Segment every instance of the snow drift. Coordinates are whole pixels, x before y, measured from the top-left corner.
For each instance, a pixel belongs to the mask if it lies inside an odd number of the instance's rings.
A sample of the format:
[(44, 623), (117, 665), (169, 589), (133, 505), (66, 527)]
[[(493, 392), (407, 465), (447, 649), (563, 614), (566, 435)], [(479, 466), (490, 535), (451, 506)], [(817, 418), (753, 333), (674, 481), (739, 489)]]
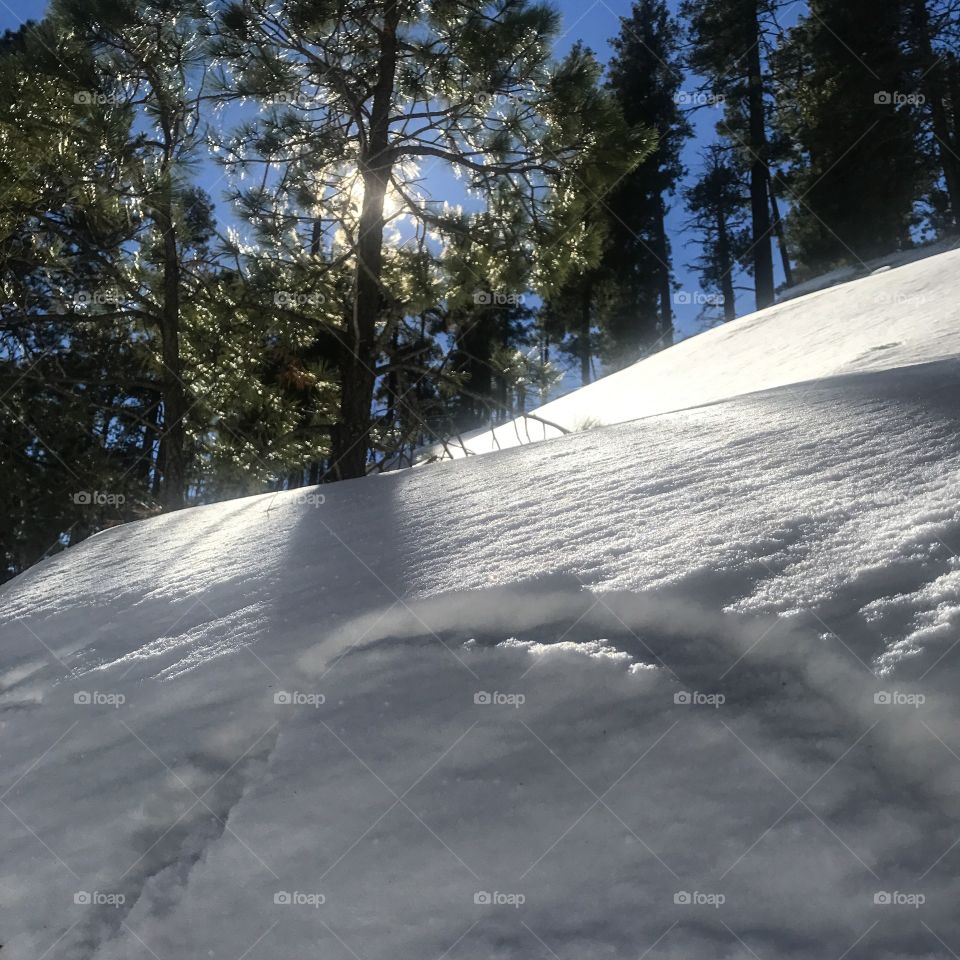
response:
[(503, 452), (329, 487), (226, 502), (107, 531), (27, 572), (2, 591), (0, 819), (3, 957), (117, 960), (135, 957), (297, 958), (665, 958), (669, 960), (953, 957), (958, 950), (960, 566), (960, 310), (951, 291), (958, 255), (949, 254), (775, 308), (672, 350), (566, 400), (572, 415), (645, 419)]
[(620, 423), (714, 402), (765, 389), (842, 374), (885, 369), (922, 362), (956, 352), (958, 300), (955, 277), (960, 267), (960, 251), (952, 251), (896, 267), (878, 265), (874, 276), (823, 289), (807, 284), (814, 291), (713, 329), (532, 411), (533, 415), (426, 450), (422, 458), (457, 457), (503, 449), (597, 426)]

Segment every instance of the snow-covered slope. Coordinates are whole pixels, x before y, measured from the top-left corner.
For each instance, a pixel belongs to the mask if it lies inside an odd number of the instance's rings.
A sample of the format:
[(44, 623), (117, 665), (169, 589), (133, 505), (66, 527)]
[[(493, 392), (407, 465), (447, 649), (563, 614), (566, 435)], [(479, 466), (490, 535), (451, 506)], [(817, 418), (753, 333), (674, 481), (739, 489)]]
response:
[[(717, 343), (744, 360), (736, 382), (751, 395), (510, 451), (327, 487), (224, 503), (107, 531), (28, 572), (0, 593), (0, 903), (4, 959), (113, 960), (140, 958), (447, 960), (490, 958), (945, 960), (959, 951), (960, 783), (960, 370), (957, 305), (946, 296), (958, 261), (953, 255), (890, 274), (809, 299), (778, 330), (805, 328), (806, 353), (870, 369), (762, 391), (771, 370), (797, 367), (761, 316)], [(890, 324), (868, 337), (850, 320), (867, 298), (899, 289), (940, 306), (885, 308)], [(723, 378), (696, 370), (692, 344), (685, 382)], [(747, 377), (746, 355), (769, 360)]]
[(561, 430), (576, 431), (599, 425), (619, 423), (714, 402), (755, 391), (841, 374), (884, 369), (936, 359), (957, 352), (956, 332), (960, 323), (960, 301), (955, 280), (960, 268), (960, 251), (955, 250), (881, 271), (877, 275), (810, 293), (714, 329), (534, 410), (532, 417), (523, 417), (489, 431), (479, 431), (425, 452), (424, 457), (457, 457), (488, 452), (561, 435)]

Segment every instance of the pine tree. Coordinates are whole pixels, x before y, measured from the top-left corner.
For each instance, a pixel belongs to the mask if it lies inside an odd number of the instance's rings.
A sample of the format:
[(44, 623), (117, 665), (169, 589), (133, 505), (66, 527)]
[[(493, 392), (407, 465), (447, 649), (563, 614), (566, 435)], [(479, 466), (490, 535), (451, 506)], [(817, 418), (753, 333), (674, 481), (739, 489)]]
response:
[(799, 198), (790, 223), (800, 263), (806, 272), (821, 272), (842, 263), (858, 263), (910, 245), (916, 202), (924, 193), (924, 164), (918, 148), (919, 97), (912, 89), (903, 45), (906, 23), (905, 0), (849, 0), (843, 4), (812, 0), (809, 14), (789, 34), (778, 63), (783, 95), (779, 99), (778, 124), (783, 138), (794, 145), (794, 163), (788, 175), (792, 193)]
[(690, 24), (690, 66), (707, 78), (715, 95), (725, 99), (728, 116), (721, 129), (722, 135), (734, 138), (739, 142), (750, 172), (753, 271), (758, 310), (774, 302), (775, 290), (772, 248), (773, 225), (771, 220), (768, 121), (769, 72), (767, 64), (769, 45), (762, 22), (775, 6), (773, 0), (684, 0), (680, 8)]
[(748, 257), (750, 244), (749, 217), (749, 191), (735, 165), (730, 160), (730, 148), (718, 144), (708, 148), (704, 156), (704, 172), (700, 180), (685, 191), (687, 208), (693, 216), (691, 224), (697, 231), (701, 254), (695, 265), (701, 274), (701, 285), (711, 296), (710, 305), (721, 304), (725, 322), (736, 318), (734, 274), (739, 261)]
[(530, 346), (529, 337), (534, 312), (524, 304), (524, 294), (506, 294), (499, 291), (493, 294), (478, 293), (476, 301), (468, 307), (454, 312), (449, 324), (455, 341), (450, 364), (451, 370), (460, 375), (462, 385), (451, 399), (451, 414), (457, 431), (470, 430), (500, 418), (505, 413), (503, 399), (498, 392), (496, 381), (502, 366), (494, 363), (494, 356), (506, 350), (513, 351)]
[[(153, 213), (161, 192), (150, 88), (131, 71), (117, 71), (113, 60), (64, 14), (5, 37), (0, 44), (0, 173), (9, 189), (0, 191), (0, 422), (5, 451), (0, 481), (6, 511), (23, 520), (0, 536), (6, 571), (13, 574), (45, 554), (110, 524), (155, 512), (173, 486), (166, 465), (169, 392), (162, 345), (165, 239)], [(275, 281), (264, 291), (255, 272), (237, 270), (239, 248), (219, 250), (210, 199), (191, 182), (186, 162), (172, 178), (178, 264), (181, 374), (190, 401), (184, 418), (190, 498), (194, 501), (257, 491), (322, 450), (322, 420), (329, 422), (333, 390), (320, 374), (322, 363), (301, 363), (311, 307), (295, 303), (286, 313), (274, 304)], [(85, 27), (103, 37), (108, 24), (96, 19)], [(298, 279), (285, 276), (283, 286), (292, 289)], [(137, 47), (140, 58), (157, 48)]]
[[(208, 223), (191, 232), (191, 213), (200, 210), (189, 173), (204, 135), (199, 121), (205, 48), (202, 29), (206, 16), (202, 3), (189, 0), (58, 0), (52, 15), (94, 52), (99, 85), (121, 112), (134, 113), (148, 125), (146, 134), (132, 128), (112, 177), (99, 186), (113, 196), (118, 212), (126, 214), (130, 230), (121, 247), (123, 253), (111, 260), (113, 279), (122, 295), (123, 309), (140, 316), (158, 335), (157, 365), (162, 389), (162, 430), (158, 456), (163, 501), (168, 508), (183, 506), (191, 476), (186, 422), (191, 402), (183, 354), (183, 329), (192, 286), (203, 267), (186, 268), (186, 261), (203, 255)], [(132, 244), (140, 249), (140, 257), (128, 256)], [(90, 97), (89, 91), (76, 90), (77, 98)]]
[[(46, 554), (107, 525), (130, 518), (143, 509), (142, 463), (144, 427), (152, 415), (150, 391), (144, 381), (138, 349), (102, 303), (111, 299), (109, 278), (100, 258), (104, 230), (117, 238), (111, 203), (100, 196), (91, 175), (105, 151), (122, 150), (130, 118), (92, 109), (84, 99), (100, 99), (104, 91), (95, 87), (93, 63), (84, 46), (46, 23), (26, 25), (0, 42), (0, 242), (0, 445), (3, 450), (0, 508), (11, 521), (0, 534), (1, 578), (17, 573)], [(79, 99), (64, 91), (64, 64), (69, 64), (74, 81), (82, 79), (97, 97)], [(93, 310), (103, 310), (103, 319), (93, 319)]]
[(685, 171), (679, 155), (693, 131), (681, 108), (683, 75), (679, 55), (680, 31), (678, 22), (669, 14), (665, 0), (636, 0), (629, 17), (621, 18), (620, 34), (611, 42), (615, 53), (609, 65), (609, 87), (615, 94), (628, 123), (650, 129), (657, 135), (656, 148), (644, 161), (618, 183), (606, 204), (610, 214), (610, 236), (603, 260), (608, 281), (617, 287), (615, 301), (606, 325), (614, 343), (632, 361), (645, 349), (669, 347), (673, 342), (673, 288), (670, 245), (666, 227), (668, 200)]
[(930, 131), (926, 132), (927, 148), (942, 177), (946, 203), (945, 217), (949, 229), (960, 227), (960, 139), (955, 119), (957, 106), (950, 90), (951, 67), (956, 71), (956, 58), (949, 49), (959, 11), (952, 4), (926, 0), (909, 0), (907, 34), (913, 85), (923, 94), (925, 118)]
[[(582, 57), (553, 64), (550, 47), (558, 16), (544, 5), (520, 0), (494, 5), (478, 0), (422, 4), (409, 0), (271, 3), (266, 0), (239, 0), (227, 6), (219, 22), (223, 38), (218, 50), (234, 71), (224, 84), (274, 107), (241, 128), (223, 152), (229, 169), (253, 171), (261, 186), (243, 193), (249, 217), (283, 224), (307, 234), (318, 224), (326, 250), (353, 270), (353, 300), (336, 325), (343, 344), (339, 361), (340, 415), (334, 431), (332, 461), (335, 475), (345, 479), (365, 473), (375, 427), (371, 414), (379, 366), (406, 311), (407, 290), (395, 283), (396, 244), (389, 243), (390, 226), (402, 213), (435, 243), (462, 226), (460, 218), (433, 207), (417, 186), (421, 163), (440, 164), (455, 172), (493, 215), (483, 240), (503, 262), (540, 252), (525, 239), (554, 217), (549, 204), (582, 155), (597, 148), (595, 71)], [(630, 164), (634, 145), (624, 129), (602, 143), (612, 163)], [(564, 259), (562, 251), (549, 251), (550, 259)]]

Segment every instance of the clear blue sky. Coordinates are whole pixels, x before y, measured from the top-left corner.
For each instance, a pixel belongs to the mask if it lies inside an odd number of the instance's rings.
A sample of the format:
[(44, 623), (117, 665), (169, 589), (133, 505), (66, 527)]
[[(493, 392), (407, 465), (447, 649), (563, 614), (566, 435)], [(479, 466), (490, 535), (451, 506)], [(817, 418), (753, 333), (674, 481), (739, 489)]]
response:
[[(628, 15), (633, 0), (553, 0), (563, 15), (563, 32), (557, 53), (563, 55), (576, 40), (583, 40), (603, 61), (607, 60), (611, 52), (609, 40), (619, 32), (620, 17)], [(696, 250), (685, 245), (692, 240), (682, 229), (686, 216), (679, 198), (674, 198), (668, 221), (668, 229), (673, 240), (675, 274), (684, 291), (699, 291), (698, 277), (685, 266), (698, 255)], [(0, 0), (0, 29), (15, 28), (28, 19), (40, 19), (47, 6), (47, 0)], [(712, 109), (704, 109), (693, 117), (698, 133), (688, 146), (684, 159), (693, 174), (698, 170), (698, 155), (704, 145), (713, 139), (713, 126), (718, 117)], [(677, 323), (682, 336), (697, 332), (700, 328), (697, 321), (701, 308), (692, 305), (677, 307)], [(742, 315), (753, 309), (753, 297), (749, 290), (738, 291), (738, 314)], [(738, 277), (738, 284), (750, 286), (750, 277)], [(671, 0), (671, 6), (676, 7), (678, 0)]]

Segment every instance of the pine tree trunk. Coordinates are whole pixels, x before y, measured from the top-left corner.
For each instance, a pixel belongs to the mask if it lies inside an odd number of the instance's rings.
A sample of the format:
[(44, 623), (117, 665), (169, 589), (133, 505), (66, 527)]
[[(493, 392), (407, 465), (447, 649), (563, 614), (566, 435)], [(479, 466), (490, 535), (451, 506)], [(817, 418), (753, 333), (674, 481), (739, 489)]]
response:
[(673, 345), (674, 341), (674, 328), (672, 304), (672, 286), (668, 244), (665, 221), (666, 213), (662, 195), (657, 200), (656, 222), (658, 255), (660, 261), (659, 268), (659, 276), (661, 315), (660, 346), (664, 349)]
[(785, 282), (788, 287), (793, 286), (793, 276), (791, 263), (784, 225), (780, 212), (779, 205), (773, 185), (772, 173), (768, 182), (773, 228), (777, 241), (784, 273)]
[(152, 403), (144, 415), (143, 433), (138, 449), (136, 475), (146, 489), (153, 490), (152, 479), (159, 469), (154, 449), (156, 438), (160, 433), (160, 414), (159, 403)]
[(748, 66), (749, 72), (749, 100), (748, 104), (751, 151), (754, 159), (751, 169), (751, 194), (753, 257), (757, 307), (762, 309), (772, 304), (775, 298), (771, 236), (770, 210), (768, 196), (767, 142), (763, 90), (763, 83), (758, 14), (755, 2), (750, 9)]
[(725, 211), (719, 209), (717, 216), (717, 253), (720, 275), (721, 293), (723, 297), (724, 321), (729, 322), (736, 318), (735, 290), (733, 280), (733, 265)]
[(955, 56), (949, 61), (948, 69), (947, 84), (950, 100), (954, 106), (952, 131), (954, 144), (960, 145), (960, 59)]
[(160, 319), (163, 405), (163, 431), (161, 441), (163, 472), (161, 492), (161, 502), (166, 509), (175, 510), (184, 507), (186, 489), (185, 438), (184, 421), (188, 411), (180, 351), (180, 262), (173, 215), (172, 184), (169, 164), (165, 160), (164, 181), (154, 218), (162, 236), (163, 264), (163, 305)]
[(591, 381), (591, 312), (592, 290), (589, 283), (584, 292), (581, 306), (580, 327), (580, 356), (581, 378), (582, 385), (588, 385)]
[[(398, 406), (399, 394), (399, 375), (397, 369), (392, 369), (388, 375), (386, 387), (387, 403), (387, 411), (386, 416), (388, 425), (391, 430), (398, 426), (399, 414)], [(399, 347), (399, 324), (395, 324), (390, 338), (391, 348), (391, 358), (396, 358)]]
[(333, 439), (333, 472), (340, 480), (365, 476), (370, 442), (371, 412), (376, 376), (376, 324), (381, 315), (383, 302), (381, 287), (383, 262), (384, 204), (392, 168), (389, 146), (389, 123), (397, 64), (400, 12), (397, 0), (387, 0), (384, 11), (377, 82), (374, 91), (367, 140), (360, 158), (360, 173), (364, 187), (357, 245), (357, 264), (353, 313), (348, 322), (346, 339), (348, 346), (341, 370), (340, 422), (336, 426)]

